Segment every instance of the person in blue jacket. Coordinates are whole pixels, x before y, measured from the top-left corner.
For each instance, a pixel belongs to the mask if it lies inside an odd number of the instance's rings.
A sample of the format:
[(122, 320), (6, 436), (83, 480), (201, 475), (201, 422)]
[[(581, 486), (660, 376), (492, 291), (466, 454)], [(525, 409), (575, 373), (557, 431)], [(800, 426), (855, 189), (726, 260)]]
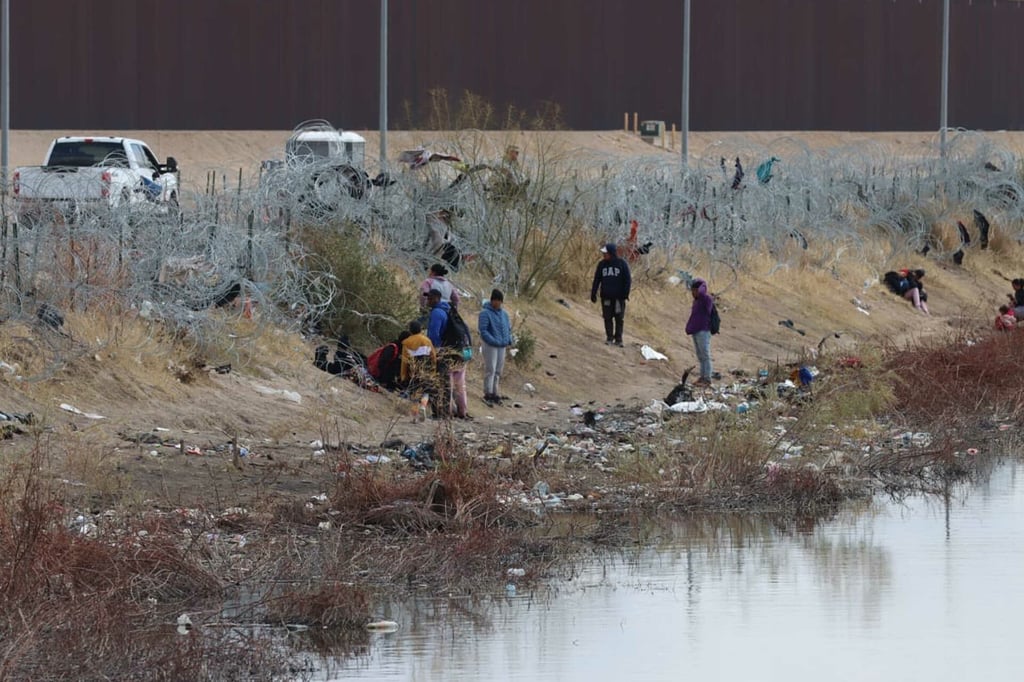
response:
[(592, 283), (591, 302), (597, 302), (598, 293), (600, 293), (607, 345), (623, 346), (623, 329), (626, 304), (629, 298), (631, 286), (631, 275), (629, 267), (625, 260), (617, 256), (617, 244), (609, 243), (601, 248), (602, 259), (597, 265)]
[(497, 289), (492, 289), (489, 301), (484, 304), (478, 317), (478, 331), (483, 342), (484, 380), (484, 401), (490, 405), (502, 405), (502, 398), (498, 389), (505, 361), (506, 349), (513, 344), (510, 321), (507, 313), (503, 308), (503, 293)]

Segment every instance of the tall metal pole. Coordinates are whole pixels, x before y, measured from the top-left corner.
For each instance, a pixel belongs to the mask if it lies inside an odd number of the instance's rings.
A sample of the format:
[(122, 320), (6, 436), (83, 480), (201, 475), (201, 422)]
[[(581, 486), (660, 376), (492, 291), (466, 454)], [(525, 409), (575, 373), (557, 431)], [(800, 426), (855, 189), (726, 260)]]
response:
[(690, 57), (690, 0), (684, 0), (683, 35), (682, 92), (681, 135), (681, 155), (682, 167), (684, 171), (688, 166), (689, 103), (690, 73), (689, 65)]
[(387, 168), (388, 89), (387, 85), (388, 79), (388, 0), (381, 0), (380, 33), (380, 46), (379, 121), (380, 155), (379, 163), (381, 172)]
[(948, 91), (949, 69), (949, 32), (950, 0), (944, 0), (943, 9), (942, 61), (941, 74), (940, 132), (940, 155), (943, 160), (946, 156), (946, 132), (948, 125)]
[(2, 101), (0, 105), (0, 166), (2, 166), (2, 175), (0, 179), (4, 199), (6, 203), (9, 163), (8, 151), (9, 147), (10, 109), (10, 32), (9, 28), (10, 20), (10, 0), (2, 0), (2, 36), (0, 36), (0, 50), (2, 61), (2, 69), (0, 69), (0, 97)]

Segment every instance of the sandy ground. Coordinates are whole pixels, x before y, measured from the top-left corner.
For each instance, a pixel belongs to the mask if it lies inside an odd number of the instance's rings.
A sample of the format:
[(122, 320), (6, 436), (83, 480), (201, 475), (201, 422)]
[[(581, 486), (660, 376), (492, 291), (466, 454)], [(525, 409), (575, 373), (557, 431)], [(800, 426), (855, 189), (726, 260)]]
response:
[[(36, 130), (10, 132), (9, 166), (40, 165), (53, 138), (62, 135), (123, 135), (146, 141), (160, 160), (173, 155), (180, 163), (183, 188), (203, 191), (206, 174), (214, 170), (235, 187), (240, 169), (245, 179), (257, 174), (261, 160), (280, 158), (291, 131), (57, 131)], [(908, 155), (928, 154), (938, 145), (938, 134), (933, 132), (920, 133), (796, 132), (762, 131), (758, 132), (693, 132), (689, 138), (689, 156), (694, 165), (706, 156), (716, 163), (720, 155), (729, 156), (743, 150), (755, 157), (770, 150), (794, 151), (849, 148), (869, 145), (893, 154)], [(554, 143), (583, 154), (608, 159), (654, 154), (670, 158), (679, 153), (680, 138), (664, 141), (664, 146), (648, 144), (636, 135), (620, 131), (506, 132), (481, 132), (481, 138), (495, 154), (507, 144), (517, 144), (529, 155), (531, 145)], [(392, 159), (402, 150), (424, 146), (437, 151), (453, 150), (452, 133), (432, 131), (393, 131), (388, 133), (388, 154)], [(995, 131), (984, 134), (997, 144), (1020, 153), (1024, 150), (1024, 132)], [(354, 131), (366, 138), (367, 165), (376, 169), (380, 150), (379, 134), (375, 131)]]
[[(434, 438), (438, 424), (413, 422), (409, 404), (390, 394), (369, 392), (312, 368), (312, 344), (296, 336), (280, 336), (273, 360), (250, 361), (239, 355), (230, 374), (197, 370), (186, 384), (175, 379), (167, 358), (149, 357), (145, 348), (123, 349), (65, 340), (65, 364), (47, 379), (29, 384), (0, 376), (0, 411), (42, 414), (69, 460), (68, 480), (97, 488), (99, 497), (132, 492), (153, 505), (205, 504), (223, 507), (245, 503), (258, 493), (316, 494), (324, 484), (315, 441), (343, 444), (377, 444), (390, 439), (416, 442)], [(901, 342), (947, 334), (961, 323), (984, 334), (1010, 287), (1003, 276), (1024, 276), (1019, 245), (998, 251), (970, 252), (963, 268), (922, 258), (911, 262), (885, 262), (886, 251), (860, 253), (832, 269), (809, 253), (782, 270), (754, 255), (735, 282), (728, 273), (697, 263), (697, 274), (709, 276), (712, 292), (728, 287), (720, 299), (724, 330), (713, 341), (713, 358), (727, 385), (734, 368), (752, 373), (774, 364), (794, 361), (825, 337), (830, 348), (855, 350), (859, 342)], [(591, 408), (638, 407), (665, 396), (694, 357), (689, 338), (681, 332), (691, 303), (687, 290), (669, 282), (670, 273), (638, 266), (623, 349), (605, 346), (599, 310), (585, 298), (548, 289), (535, 306), (508, 300), (510, 312), (524, 314), (537, 339), (536, 364), (526, 369), (511, 367), (502, 390), (513, 398), (504, 408), (484, 406), (479, 368), (471, 367), (468, 380), (474, 421), (454, 424), (467, 443), (499, 432), (534, 434), (580, 421), (570, 410), (572, 404)], [(184, 183), (194, 182), (203, 169), (256, 168), (260, 159), (278, 156), (288, 132), (135, 132), (130, 135), (149, 141), (159, 156), (174, 155), (186, 170)], [(785, 138), (802, 140), (808, 146), (848, 145), (868, 137), (852, 133), (695, 134), (690, 144), (694, 153), (726, 144), (747, 147)], [(932, 317), (921, 315), (876, 284), (879, 271), (905, 265), (927, 267)], [(623, 132), (553, 133), (563, 145), (609, 156), (652, 153), (651, 146)], [(12, 136), (12, 165), (38, 162), (54, 133), (16, 131)], [(443, 136), (417, 132), (389, 134), (391, 150), (443, 141)], [(933, 134), (894, 134), (870, 137), (891, 146), (925, 147)], [(222, 448), (232, 438), (248, 446), (254, 455), (238, 471)], [(646, 362), (639, 351), (647, 343), (668, 356), (668, 362)], [(163, 378), (159, 382), (125, 367), (148, 364)], [(105, 418), (93, 419), (62, 410), (62, 403)], [(130, 442), (140, 434), (155, 434), (163, 444)], [(174, 445), (181, 441), (205, 454), (183, 455)], [(516, 136), (494, 133), (492, 144), (498, 147)], [(467, 274), (459, 284), (477, 289), (484, 285)], [(789, 319), (805, 336), (777, 323)], [(367, 132), (368, 150), (376, 149), (376, 136)], [(71, 318), (71, 331), (85, 323)], [(1017, 145), (1021, 135), (1006, 136)], [(75, 456), (86, 450), (99, 455)], [(17, 437), (24, 447), (29, 436)]]

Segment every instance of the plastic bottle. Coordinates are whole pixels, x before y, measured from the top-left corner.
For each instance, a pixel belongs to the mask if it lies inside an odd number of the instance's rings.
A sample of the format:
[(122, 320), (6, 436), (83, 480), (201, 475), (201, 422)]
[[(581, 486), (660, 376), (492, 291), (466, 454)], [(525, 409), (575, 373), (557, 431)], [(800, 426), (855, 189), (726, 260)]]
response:
[(426, 421), (429, 402), (429, 395), (425, 394), (420, 398), (419, 411), (419, 421), (423, 422)]

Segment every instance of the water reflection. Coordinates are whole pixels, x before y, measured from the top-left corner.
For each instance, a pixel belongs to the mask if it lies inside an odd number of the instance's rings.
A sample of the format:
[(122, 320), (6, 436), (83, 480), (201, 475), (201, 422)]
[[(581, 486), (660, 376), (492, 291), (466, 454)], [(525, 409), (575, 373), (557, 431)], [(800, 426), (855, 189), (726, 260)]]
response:
[(329, 661), (320, 679), (456, 680), (768, 680), (1017, 679), (1024, 659), (1015, 640), (1017, 616), (1024, 610), (1024, 584), (1017, 578), (1024, 554), (1024, 492), (1018, 484), (1018, 464), (1006, 463), (981, 484), (969, 489), (950, 489), (945, 496), (880, 502), (850, 510), (819, 525), (783, 522), (768, 516), (700, 516), (670, 523), (638, 522), (632, 527), (638, 542), (634, 549), (607, 553), (544, 591), (507, 596), (424, 598), (382, 605), (385, 614), (403, 625), (399, 633), (371, 637), (364, 657)]

